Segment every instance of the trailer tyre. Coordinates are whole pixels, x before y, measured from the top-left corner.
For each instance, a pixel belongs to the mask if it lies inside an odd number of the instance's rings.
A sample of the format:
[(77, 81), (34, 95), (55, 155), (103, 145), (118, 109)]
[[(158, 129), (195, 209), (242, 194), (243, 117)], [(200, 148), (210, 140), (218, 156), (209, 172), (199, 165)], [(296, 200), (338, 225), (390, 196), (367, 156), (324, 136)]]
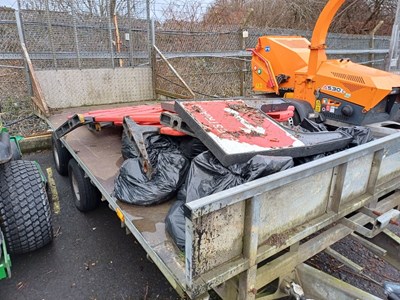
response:
[(60, 140), (56, 139), (56, 138), (53, 132), (52, 139), (52, 144), (53, 156), (57, 172), (61, 175), (63, 176), (67, 176), (68, 174), (68, 164), (72, 156), (69, 152), (64, 146)]
[(82, 212), (87, 212), (93, 210), (100, 204), (101, 200), (101, 194), (99, 190), (91, 183), (90, 178), (86, 176), (85, 172), (83, 170), (74, 159), (70, 159), (68, 167), (71, 188), (73, 193), (73, 197), (76, 208)]
[(51, 220), (51, 212), (45, 187), (42, 176), (35, 162), (29, 161), (19, 160), (0, 165), (0, 222), (1, 230), (3, 231), (9, 252), (15, 254), (20, 254), (36, 250), (52, 241), (53, 235)]

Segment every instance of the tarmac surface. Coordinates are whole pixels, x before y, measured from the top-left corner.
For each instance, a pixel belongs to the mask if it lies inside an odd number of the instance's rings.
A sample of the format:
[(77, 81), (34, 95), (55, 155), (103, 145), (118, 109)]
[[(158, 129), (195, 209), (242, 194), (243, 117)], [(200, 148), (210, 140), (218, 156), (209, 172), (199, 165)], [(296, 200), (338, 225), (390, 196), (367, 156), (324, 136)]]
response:
[[(150, 300), (154, 299), (171, 300), (180, 298), (155, 265), (146, 258), (146, 254), (142, 247), (137, 243), (132, 235), (127, 235), (115, 213), (109, 209), (105, 202), (97, 209), (89, 213), (81, 213), (74, 206), (68, 178), (60, 176), (55, 169), (51, 151), (49, 150), (25, 156), (24, 159), (38, 161), (46, 175), (49, 167), (56, 184), (59, 200), (59, 208), (56, 201), (49, 199), (53, 212), (54, 239), (52, 243), (30, 254), (12, 256), (12, 278), (0, 281), (0, 300), (41, 299), (51, 300), (66, 299), (99, 299)], [(348, 237), (331, 247), (365, 268), (361, 275), (356, 273), (325, 253), (321, 253), (310, 259), (307, 263), (344, 281), (384, 299), (385, 295), (382, 286), (383, 281), (399, 282), (400, 272), (365, 248)], [(390, 226), (393, 231), (400, 236), (400, 227)], [(211, 299), (219, 299), (213, 293)]]
[(180, 299), (176, 293), (156, 266), (146, 258), (146, 253), (136, 241), (132, 235), (126, 235), (125, 229), (121, 228), (119, 220), (113, 211), (104, 203), (94, 211), (89, 213), (81, 213), (74, 206), (68, 178), (60, 176), (55, 169), (51, 151), (45, 151), (24, 156), (24, 160), (37, 160), (46, 174), (46, 169), (51, 168), (58, 192), (60, 207), (59, 214), (57, 208), (52, 200), (53, 216), (54, 239), (51, 244), (30, 254), (12, 256), (12, 278), (0, 281), (0, 300), (39, 299), (53, 300), (64, 299), (122, 299), (126, 300), (147, 299)]

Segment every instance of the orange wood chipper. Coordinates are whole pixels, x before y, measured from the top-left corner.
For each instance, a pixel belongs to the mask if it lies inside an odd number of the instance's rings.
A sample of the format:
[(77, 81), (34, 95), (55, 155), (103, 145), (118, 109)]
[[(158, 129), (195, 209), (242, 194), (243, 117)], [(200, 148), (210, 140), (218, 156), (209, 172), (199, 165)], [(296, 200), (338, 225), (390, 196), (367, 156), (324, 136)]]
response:
[(339, 126), (344, 124), (363, 125), (390, 120), (395, 121), (400, 121), (400, 76), (352, 62), (348, 59), (342, 59), (328, 60), (326, 54), (326, 39), (329, 27), (336, 13), (346, 0), (329, 0), (318, 19), (313, 32), (311, 43), (305, 38), (298, 36), (264, 36), (259, 38), (257, 46), (252, 51), (252, 62), (253, 90), (258, 93), (274, 93), (284, 97), (296, 107), (296, 117), (300, 120), (312, 113), (328, 124)]

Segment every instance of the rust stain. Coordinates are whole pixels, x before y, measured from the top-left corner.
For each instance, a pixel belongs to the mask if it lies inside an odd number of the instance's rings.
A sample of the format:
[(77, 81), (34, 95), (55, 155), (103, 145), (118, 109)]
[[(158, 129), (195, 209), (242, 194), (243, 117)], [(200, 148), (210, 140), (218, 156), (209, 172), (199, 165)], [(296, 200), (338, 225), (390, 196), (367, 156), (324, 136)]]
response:
[(268, 245), (275, 246), (279, 247), (285, 244), (289, 237), (293, 235), (296, 231), (294, 228), (289, 230), (288, 230), (281, 233), (275, 233), (268, 237), (268, 238), (264, 243), (263, 241), (262, 245)]

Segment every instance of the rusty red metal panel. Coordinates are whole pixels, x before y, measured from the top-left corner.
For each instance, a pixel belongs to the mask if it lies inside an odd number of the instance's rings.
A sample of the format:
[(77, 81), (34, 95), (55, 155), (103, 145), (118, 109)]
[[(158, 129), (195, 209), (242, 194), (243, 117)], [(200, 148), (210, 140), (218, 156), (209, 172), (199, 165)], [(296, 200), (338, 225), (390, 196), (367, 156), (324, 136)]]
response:
[(352, 140), (352, 136), (341, 132), (325, 132), (309, 133), (285, 127), (257, 109), (247, 106), (243, 100), (210, 100), (208, 101), (177, 101), (175, 105), (176, 112), (191, 129), (224, 166), (228, 166), (232, 164), (245, 162), (257, 154), (281, 156), (302, 157), (331, 151), (345, 147)]
[(207, 132), (208, 136), (223, 148), (227, 154), (287, 147), (304, 146), (304, 144), (259, 110), (247, 106), (243, 101), (239, 100), (225, 101), (210, 101), (188, 102), (181, 102), (182, 108), (194, 119), (201, 124), (203, 129)]

